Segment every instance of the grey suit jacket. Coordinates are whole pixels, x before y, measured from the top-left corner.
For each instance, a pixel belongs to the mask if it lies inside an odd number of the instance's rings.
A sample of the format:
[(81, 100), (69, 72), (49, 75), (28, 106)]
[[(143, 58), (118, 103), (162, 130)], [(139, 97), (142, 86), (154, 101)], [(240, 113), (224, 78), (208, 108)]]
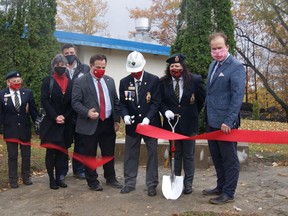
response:
[[(91, 73), (87, 73), (87, 74), (75, 79), (72, 92), (72, 107), (77, 113), (76, 129), (75, 130), (78, 134), (90, 135), (94, 134), (97, 128), (99, 117), (95, 120), (90, 119), (87, 115), (88, 115), (88, 110), (94, 107), (99, 114), (100, 109), (98, 101), (97, 93), (94, 85), (93, 80)], [(103, 77), (107, 86), (109, 93), (112, 110), (112, 117), (114, 120), (114, 122), (120, 122), (119, 109), (119, 99), (116, 90), (115, 83), (112, 77), (105, 75)]]
[(242, 102), (244, 96), (246, 77), (244, 66), (230, 54), (230, 55), (216, 71), (210, 83), (211, 74), (217, 62), (213, 61), (210, 65), (208, 74), (207, 87), (207, 94), (206, 98), (205, 103), (207, 114), (207, 121), (209, 125), (214, 128), (221, 128), (222, 122), (232, 128), (237, 128), (240, 124), (240, 110)]

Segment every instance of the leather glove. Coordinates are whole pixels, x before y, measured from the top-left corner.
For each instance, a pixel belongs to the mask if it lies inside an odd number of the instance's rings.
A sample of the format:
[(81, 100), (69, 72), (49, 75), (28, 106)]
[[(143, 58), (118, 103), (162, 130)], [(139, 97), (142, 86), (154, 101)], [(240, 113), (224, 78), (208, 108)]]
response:
[(146, 116), (142, 121), (141, 125), (142, 124), (149, 125), (150, 121)]
[(172, 119), (173, 120), (175, 115), (171, 110), (167, 110), (165, 113), (166, 118), (168, 119)]
[(133, 120), (135, 116), (133, 116), (125, 115), (124, 117), (124, 121), (125, 125), (130, 125), (135, 122), (133, 121), (135, 120)]

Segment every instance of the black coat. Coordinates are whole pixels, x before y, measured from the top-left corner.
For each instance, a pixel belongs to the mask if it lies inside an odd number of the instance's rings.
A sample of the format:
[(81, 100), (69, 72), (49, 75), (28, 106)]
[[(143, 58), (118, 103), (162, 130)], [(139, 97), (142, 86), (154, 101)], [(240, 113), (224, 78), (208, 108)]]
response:
[[(150, 125), (161, 127), (161, 122), (160, 118), (159, 111), (161, 100), (161, 95), (159, 89), (159, 78), (156, 76), (149, 73), (145, 71), (143, 75), (140, 94), (139, 97), (139, 103), (137, 104), (135, 88), (134, 78), (131, 74), (121, 80), (119, 89), (120, 101), (120, 112), (123, 119), (125, 115), (135, 116), (135, 122), (131, 125), (126, 125), (126, 133), (130, 136), (136, 136), (135, 132), (137, 124), (142, 122), (142, 121), (146, 116), (150, 121)], [(131, 100), (125, 95), (125, 91), (129, 91), (133, 94)]]
[(4, 138), (13, 138), (21, 140), (27, 142), (31, 140), (31, 121), (30, 116), (32, 119), (34, 123), (38, 115), (37, 107), (36, 107), (32, 91), (28, 89), (20, 89), (21, 103), (19, 112), (17, 112), (13, 103), (10, 93), (9, 88), (6, 88), (0, 91), (0, 122), (3, 127), (3, 132)]
[[(70, 147), (73, 141), (73, 136), (72, 138), (73, 133), (72, 114), (71, 98), (72, 92), (72, 81), (68, 79), (68, 83), (67, 88), (65, 94), (63, 94), (61, 88), (58, 84), (56, 80), (54, 80), (50, 99), (49, 89), (51, 76), (47, 76), (49, 77), (44, 78), (42, 83), (41, 92), (41, 102), (46, 114), (41, 125), (40, 135), (41, 143), (49, 142), (60, 145), (63, 147)], [(63, 115), (65, 118), (65, 124), (57, 124), (55, 118), (60, 115)]]
[(184, 135), (193, 135), (198, 133), (198, 116), (204, 104), (206, 94), (205, 91), (205, 87), (201, 76), (194, 74), (187, 76), (187, 80), (184, 81), (183, 94), (179, 103), (174, 91), (172, 79), (171, 77), (167, 77), (161, 78), (160, 85), (161, 96), (162, 100), (161, 107), (161, 112), (164, 117), (163, 128), (167, 130), (172, 130), (165, 116), (165, 111), (170, 110), (175, 114), (180, 114), (179, 124), (176, 127), (175, 132), (180, 133)]

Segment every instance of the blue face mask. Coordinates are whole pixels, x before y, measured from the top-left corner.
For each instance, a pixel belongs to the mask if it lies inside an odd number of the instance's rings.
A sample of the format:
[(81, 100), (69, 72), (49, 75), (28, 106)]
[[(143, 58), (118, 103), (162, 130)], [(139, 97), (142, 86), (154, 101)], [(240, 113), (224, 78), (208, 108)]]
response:
[(69, 65), (72, 65), (75, 60), (76, 60), (76, 56), (74, 55), (68, 55), (66, 56), (65, 56), (67, 60)]

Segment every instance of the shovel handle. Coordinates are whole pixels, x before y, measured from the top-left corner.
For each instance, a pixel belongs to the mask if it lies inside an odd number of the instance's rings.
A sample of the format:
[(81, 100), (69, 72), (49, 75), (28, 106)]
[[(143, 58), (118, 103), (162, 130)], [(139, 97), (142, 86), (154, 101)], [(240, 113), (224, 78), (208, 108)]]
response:
[(175, 133), (175, 130), (177, 123), (178, 125), (179, 119), (181, 116), (178, 114), (174, 114), (174, 117), (176, 117), (176, 122), (172, 125), (171, 121), (172, 120), (168, 119), (168, 122), (171, 128), (173, 133)]

